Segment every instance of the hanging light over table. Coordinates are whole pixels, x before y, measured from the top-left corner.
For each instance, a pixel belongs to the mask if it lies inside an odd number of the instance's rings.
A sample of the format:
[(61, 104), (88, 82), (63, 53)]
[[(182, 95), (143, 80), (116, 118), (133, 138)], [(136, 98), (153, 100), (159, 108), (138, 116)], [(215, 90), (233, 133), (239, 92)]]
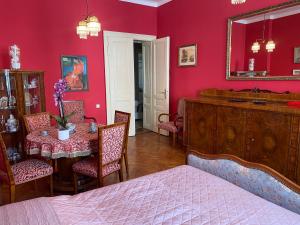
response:
[(88, 16), (89, 12), (88, 7), (88, 0), (86, 0), (87, 11), (86, 14), (87, 14), (86, 19), (83, 20), (79, 22), (79, 23), (76, 30), (77, 30), (77, 34), (79, 35), (80, 39), (87, 39), (88, 35), (93, 36), (98, 36), (98, 34), (101, 30), (101, 25), (97, 17), (95, 16)]
[(242, 4), (246, 2), (246, 0), (231, 0), (231, 3), (235, 5), (238, 4)]

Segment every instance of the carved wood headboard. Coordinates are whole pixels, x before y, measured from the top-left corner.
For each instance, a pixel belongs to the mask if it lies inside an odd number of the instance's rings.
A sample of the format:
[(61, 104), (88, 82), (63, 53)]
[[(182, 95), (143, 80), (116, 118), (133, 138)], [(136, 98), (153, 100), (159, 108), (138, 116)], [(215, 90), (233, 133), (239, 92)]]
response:
[(294, 183), (274, 170), (264, 165), (255, 163), (248, 162), (237, 157), (236, 156), (223, 154), (215, 155), (202, 154), (192, 150), (187, 152), (187, 164), (224, 179), (252, 193), (278, 205), (294, 212), (300, 215), (300, 186)]

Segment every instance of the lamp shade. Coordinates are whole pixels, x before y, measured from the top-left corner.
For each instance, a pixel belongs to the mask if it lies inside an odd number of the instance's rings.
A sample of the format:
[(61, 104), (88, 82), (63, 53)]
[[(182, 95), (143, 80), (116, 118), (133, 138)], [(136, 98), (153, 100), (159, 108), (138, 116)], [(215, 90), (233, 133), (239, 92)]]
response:
[(246, 2), (246, 0), (231, 0), (231, 3), (235, 5), (236, 4), (242, 4)]
[(101, 30), (101, 24), (99, 22), (97, 17), (93, 16), (89, 17), (88, 16), (87, 23), (87, 29), (91, 37), (92, 36), (98, 36), (98, 34)]
[(251, 49), (253, 52), (254, 53), (258, 53), (260, 49), (260, 45), (259, 42), (254, 42), (251, 48)]
[(273, 52), (276, 47), (276, 45), (274, 41), (270, 40), (270, 42), (269, 40), (266, 46), (266, 50), (269, 52)]
[(87, 39), (87, 37), (89, 33), (87, 26), (87, 25), (86, 21), (80, 21), (78, 25), (76, 31), (77, 29), (77, 34), (79, 35), (80, 39)]

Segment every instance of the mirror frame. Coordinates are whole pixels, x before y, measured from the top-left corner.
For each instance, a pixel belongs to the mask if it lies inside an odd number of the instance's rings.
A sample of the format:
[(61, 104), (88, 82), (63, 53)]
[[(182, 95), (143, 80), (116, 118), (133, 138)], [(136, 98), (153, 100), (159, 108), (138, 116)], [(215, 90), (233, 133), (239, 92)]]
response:
[(233, 77), (230, 75), (231, 59), (231, 54), (232, 32), (232, 25), (234, 21), (243, 19), (254, 16), (271, 12), (286, 8), (292, 7), (295, 6), (300, 5), (300, 0), (293, 0), (269, 7), (260, 9), (258, 10), (243, 14), (236, 16), (231, 17), (228, 19), (227, 36), (226, 67), (226, 80), (300, 80), (300, 76), (278, 76), (270, 77), (272, 76), (266, 77)]

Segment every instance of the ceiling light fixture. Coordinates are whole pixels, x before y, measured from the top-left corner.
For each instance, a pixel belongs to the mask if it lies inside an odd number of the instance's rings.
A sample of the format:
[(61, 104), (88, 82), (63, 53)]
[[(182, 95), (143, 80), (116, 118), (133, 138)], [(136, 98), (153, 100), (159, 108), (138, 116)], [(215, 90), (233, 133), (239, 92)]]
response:
[(235, 5), (238, 4), (242, 4), (246, 2), (246, 0), (231, 0), (231, 3)]
[(78, 34), (80, 39), (87, 39), (88, 35), (93, 36), (98, 36), (98, 34), (101, 30), (101, 25), (97, 17), (95, 16), (89, 16), (88, 0), (86, 0), (86, 17), (84, 20), (80, 21), (76, 29), (77, 33)]
[(267, 44), (266, 45), (266, 50), (269, 52), (273, 52), (276, 47), (276, 45), (274, 41), (273, 40), (269, 40)]
[(251, 48), (251, 49), (253, 52), (254, 53), (258, 53), (260, 49), (260, 45), (258, 41), (256, 42), (254, 42)]

